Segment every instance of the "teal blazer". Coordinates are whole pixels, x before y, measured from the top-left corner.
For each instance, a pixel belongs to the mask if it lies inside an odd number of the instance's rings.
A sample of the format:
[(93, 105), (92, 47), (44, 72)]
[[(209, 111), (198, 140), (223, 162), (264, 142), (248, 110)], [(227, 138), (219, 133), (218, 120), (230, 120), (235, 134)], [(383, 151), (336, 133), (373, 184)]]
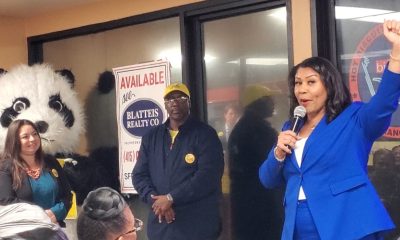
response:
[[(359, 239), (371, 233), (393, 229), (394, 225), (369, 179), (367, 173), (368, 156), (374, 141), (384, 133), (389, 126), (393, 112), (397, 109), (400, 93), (400, 75), (385, 69), (378, 91), (368, 103), (355, 102), (350, 105), (335, 119), (328, 124), (325, 116), (319, 123), (309, 137), (304, 148), (301, 168), (297, 164), (295, 154), (287, 155), (283, 162), (279, 162), (274, 156), (272, 149), (259, 170), (260, 181), (267, 188), (272, 188), (286, 183), (285, 196), (283, 202), (285, 209), (285, 221), (282, 235), (282, 239), (286, 240), (293, 239), (299, 189), (303, 187), (313, 219), (322, 240), (348, 240)], [(282, 130), (290, 129), (290, 123), (286, 121)]]

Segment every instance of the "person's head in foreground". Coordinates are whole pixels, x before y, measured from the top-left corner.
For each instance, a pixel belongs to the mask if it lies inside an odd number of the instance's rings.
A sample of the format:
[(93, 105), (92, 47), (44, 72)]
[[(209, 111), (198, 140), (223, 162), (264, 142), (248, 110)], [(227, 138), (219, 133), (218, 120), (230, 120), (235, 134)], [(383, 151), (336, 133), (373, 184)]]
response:
[(25, 203), (15, 203), (7, 205), (0, 206), (0, 239), (7, 240), (67, 240), (68, 238), (60, 227), (56, 224), (52, 223), (50, 219), (42, 208), (36, 205)]
[(109, 240), (136, 240), (137, 236), (136, 232), (140, 230), (143, 224), (141, 220), (135, 218), (128, 205), (120, 194), (116, 191), (108, 187), (102, 187), (90, 192), (84, 201), (81, 212), (80, 212), (77, 223), (77, 232), (79, 240), (98, 240), (102, 239)]

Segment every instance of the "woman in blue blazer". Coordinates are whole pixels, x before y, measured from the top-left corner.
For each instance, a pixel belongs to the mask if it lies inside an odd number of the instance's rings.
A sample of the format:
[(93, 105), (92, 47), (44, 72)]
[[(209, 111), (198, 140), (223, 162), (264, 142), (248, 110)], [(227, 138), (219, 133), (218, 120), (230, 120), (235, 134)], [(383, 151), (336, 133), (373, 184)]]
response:
[(259, 177), (264, 187), (271, 188), (286, 183), (286, 191), (283, 203), (285, 207), (285, 222), (281, 239), (321, 239), (326, 240), (381, 239), (385, 231), (392, 229), (394, 225), (378, 196), (367, 175), (367, 161), (373, 142), (383, 134), (389, 126), (392, 114), (397, 108), (400, 95), (400, 21), (384, 21), (384, 35), (392, 45), (390, 60), (385, 70), (378, 90), (368, 103), (355, 102), (351, 103), (350, 93), (340, 75), (333, 65), (325, 59), (317, 57), (308, 58), (293, 68), (289, 76), (290, 102), (291, 110), (300, 105), (306, 109), (304, 123), (297, 134), (291, 130), (290, 122), (285, 123), (276, 143), (276, 147), (271, 151), (259, 170)]

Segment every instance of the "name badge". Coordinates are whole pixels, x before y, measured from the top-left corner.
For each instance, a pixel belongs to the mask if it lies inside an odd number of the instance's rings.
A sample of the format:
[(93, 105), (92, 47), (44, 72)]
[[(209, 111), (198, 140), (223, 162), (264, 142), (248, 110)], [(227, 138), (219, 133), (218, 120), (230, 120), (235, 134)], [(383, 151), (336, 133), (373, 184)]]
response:
[(189, 153), (185, 155), (185, 162), (189, 164), (190, 164), (194, 163), (195, 159), (195, 155), (191, 153)]

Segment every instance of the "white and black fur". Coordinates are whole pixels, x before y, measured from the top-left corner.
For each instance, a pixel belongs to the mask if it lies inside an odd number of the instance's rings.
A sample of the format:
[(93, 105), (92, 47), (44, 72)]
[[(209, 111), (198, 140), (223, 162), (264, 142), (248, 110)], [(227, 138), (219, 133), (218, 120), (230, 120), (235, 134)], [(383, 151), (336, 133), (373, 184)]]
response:
[(87, 145), (90, 153), (88, 157), (77, 155), (70, 156), (78, 163), (76, 164), (67, 163), (64, 168), (70, 181), (70, 184), (77, 194), (77, 201), (80, 205), (88, 193), (95, 188), (105, 186), (111, 187), (119, 192), (120, 188), (118, 166), (118, 141), (115, 96), (115, 79), (113, 73), (109, 71), (105, 71), (99, 75), (98, 83), (92, 88), (87, 97), (85, 103), (85, 113), (88, 123), (86, 129)]
[(81, 104), (78, 100), (77, 93), (72, 89), (73, 75), (71, 72), (68, 79), (65, 70), (56, 72), (50, 65), (44, 64), (38, 64), (32, 66), (20, 65), (8, 71), (4, 71), (0, 76), (0, 149), (4, 148), (4, 141), (8, 127), (13, 120), (20, 119), (27, 119), (33, 122), (38, 126), (42, 140), (42, 146), (45, 153), (52, 154), (74, 152), (79, 143), (80, 136), (84, 131), (84, 117)]
[[(98, 187), (107, 186), (119, 190), (118, 169), (118, 148), (117, 129), (115, 113), (115, 80), (113, 74), (108, 71), (102, 73), (99, 77), (97, 86), (93, 89), (86, 100), (86, 109), (85, 114), (73, 87), (75, 80), (74, 76), (70, 70), (54, 70), (50, 65), (44, 64), (30, 66), (21, 65), (9, 70), (0, 71), (0, 149), (3, 148), (8, 126), (16, 119), (27, 119), (35, 123), (39, 129), (44, 153), (73, 160), (65, 163), (64, 170), (71, 185), (76, 194), (78, 204), (82, 203), (88, 192)], [(89, 156), (84, 156), (76, 153), (80, 140), (80, 136), (85, 132), (85, 117), (87, 113), (90, 122), (87, 133)]]

